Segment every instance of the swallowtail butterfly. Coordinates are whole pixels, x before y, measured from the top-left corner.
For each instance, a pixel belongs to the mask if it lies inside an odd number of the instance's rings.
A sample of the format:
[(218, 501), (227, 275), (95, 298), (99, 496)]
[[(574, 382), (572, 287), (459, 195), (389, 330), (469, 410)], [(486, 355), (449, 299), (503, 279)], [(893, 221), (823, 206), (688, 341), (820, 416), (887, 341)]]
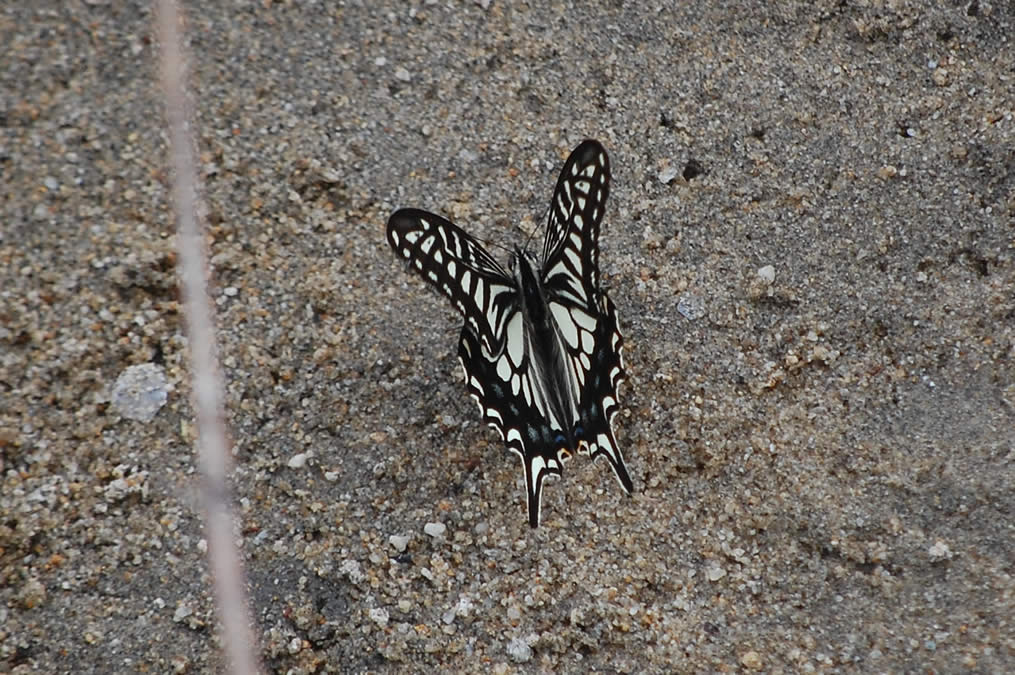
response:
[(399, 209), (388, 220), (387, 238), (393, 250), (434, 287), (448, 297), (464, 318), (458, 352), (470, 393), (478, 402), (485, 422), (497, 429), (511, 451), (520, 456), (524, 468), (530, 526), (539, 525), (542, 484), (547, 475), (561, 476), (563, 463), (576, 452), (606, 458), (625, 491), (631, 493), (633, 485), (611, 427), (618, 407), (617, 386), (625, 376), (620, 350), (622, 341), (614, 305), (599, 284), (598, 237), (609, 187), (610, 170), (607, 152), (597, 141), (585, 140), (571, 153), (559, 175), (550, 205), (541, 259), (516, 245), (508, 273), (474, 238), (441, 216), (416, 209)]

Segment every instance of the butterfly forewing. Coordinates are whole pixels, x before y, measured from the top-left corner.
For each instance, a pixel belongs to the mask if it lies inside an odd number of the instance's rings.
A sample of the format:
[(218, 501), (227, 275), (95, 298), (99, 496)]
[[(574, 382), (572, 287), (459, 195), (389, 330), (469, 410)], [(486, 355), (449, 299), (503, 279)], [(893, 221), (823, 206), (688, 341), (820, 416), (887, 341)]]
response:
[(599, 291), (598, 248), (599, 229), (609, 191), (610, 169), (607, 153), (597, 141), (586, 140), (575, 149), (566, 162), (558, 179), (550, 205), (543, 251), (543, 281), (561, 297), (594, 311), (594, 300)]
[(598, 233), (609, 188), (610, 168), (605, 150), (595, 141), (585, 141), (575, 149), (563, 167), (552, 197), (544, 245), (543, 282), (547, 292), (549, 307), (568, 358), (567, 370), (573, 381), (571, 388), (579, 393), (584, 389), (592, 363), (592, 354), (604, 344), (597, 338), (603, 316), (597, 304), (600, 292), (598, 274)]
[[(586, 140), (571, 153), (560, 174), (551, 200), (539, 272), (540, 290), (531, 276), (509, 276), (477, 241), (444, 218), (417, 209), (402, 209), (391, 215), (387, 230), (389, 244), (428, 282), (448, 297), (465, 319), (458, 349), (469, 391), (478, 402), (485, 421), (499, 431), (508, 448), (520, 456), (525, 474), (529, 521), (534, 528), (540, 523), (541, 489), (546, 475), (561, 475), (563, 462), (578, 450), (606, 457), (623, 488), (629, 492), (634, 488), (612, 430), (612, 421), (617, 409), (617, 387), (625, 375), (620, 351), (623, 342), (613, 304), (599, 286), (598, 236), (609, 188), (610, 168), (606, 151), (597, 141)], [(536, 329), (542, 318), (549, 315), (553, 330)], [(517, 256), (511, 269), (519, 268)]]
[(410, 266), (435, 288), (447, 296), (490, 353), (499, 354), (504, 348), (506, 322), (517, 303), (517, 288), (514, 280), (477, 241), (461, 229), (442, 217), (417, 209), (400, 209), (390, 217), (387, 228), (387, 238), (393, 249), (409, 262)]

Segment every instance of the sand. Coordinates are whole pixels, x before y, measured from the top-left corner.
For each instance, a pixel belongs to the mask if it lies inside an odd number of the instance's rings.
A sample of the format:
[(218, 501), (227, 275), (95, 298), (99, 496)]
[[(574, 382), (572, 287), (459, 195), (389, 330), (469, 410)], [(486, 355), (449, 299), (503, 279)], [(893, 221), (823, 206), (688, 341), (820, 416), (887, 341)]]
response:
[[(1015, 14), (1010, 2), (731, 3), (281, 2), (193, 3), (187, 25), (217, 324), (234, 454), (233, 492), (260, 656), (269, 672), (402, 672), (1004, 672), (1015, 665)], [(0, 672), (221, 672), (224, 667), (203, 539), (164, 123), (151, 11), (145, 2), (8, 2), (0, 18), (0, 474)], [(456, 357), (459, 316), (393, 257), (382, 232), (392, 210), (410, 205), (446, 215), (500, 251), (537, 234), (562, 160), (586, 136), (600, 140), (610, 152), (614, 176), (600, 243), (603, 277), (620, 315), (628, 374), (615, 427), (637, 490), (626, 497), (605, 464), (578, 457), (544, 489), (542, 528), (527, 527), (520, 466), (468, 399)]]

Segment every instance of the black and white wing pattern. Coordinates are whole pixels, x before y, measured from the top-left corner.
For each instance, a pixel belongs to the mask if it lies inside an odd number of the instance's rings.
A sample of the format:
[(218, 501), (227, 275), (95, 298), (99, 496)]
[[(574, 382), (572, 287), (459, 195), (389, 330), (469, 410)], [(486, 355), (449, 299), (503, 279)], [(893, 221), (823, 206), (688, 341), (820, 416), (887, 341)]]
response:
[(599, 286), (598, 236), (609, 185), (610, 171), (606, 150), (596, 141), (586, 140), (575, 149), (565, 163), (551, 201), (541, 260), (536, 260), (526, 252), (515, 249), (509, 275), (473, 237), (440, 216), (414, 209), (400, 209), (390, 217), (387, 228), (388, 243), (425, 279), (450, 299), (465, 320), (460, 336), (459, 353), (469, 391), (478, 402), (485, 422), (496, 428), (510, 449), (520, 457), (524, 469), (530, 526), (539, 526), (542, 483), (548, 475), (561, 476), (563, 463), (577, 452), (606, 457), (623, 488), (629, 493), (634, 489), (611, 427), (617, 408), (617, 388), (624, 375), (620, 334), (614, 305)]
[(465, 319), (465, 327), (476, 335), (489, 353), (499, 354), (504, 350), (507, 333), (507, 322), (517, 309), (517, 287), (515, 281), (477, 241), (461, 229), (442, 217), (417, 209), (400, 209), (388, 219), (387, 238), (392, 248), (409, 262), (412, 267), (438, 290), (448, 297)]
[(617, 389), (625, 374), (621, 354), (622, 340), (613, 303), (599, 286), (598, 237), (609, 189), (610, 167), (606, 151), (598, 142), (586, 140), (572, 152), (560, 174), (551, 202), (544, 244), (543, 279), (549, 306), (564, 346), (568, 370), (574, 379), (574, 390), (580, 392), (575, 437), (593, 458), (606, 457), (623, 488), (630, 494), (633, 486), (612, 431), (612, 421), (617, 409)]

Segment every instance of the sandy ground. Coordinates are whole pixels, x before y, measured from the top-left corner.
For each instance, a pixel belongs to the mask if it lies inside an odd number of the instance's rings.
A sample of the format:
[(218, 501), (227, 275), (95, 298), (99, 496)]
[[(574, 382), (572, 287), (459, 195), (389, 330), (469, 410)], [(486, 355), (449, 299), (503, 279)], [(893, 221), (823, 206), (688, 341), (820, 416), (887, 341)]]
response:
[[(1011, 2), (864, 2), (704, 3), (429, 1), (263, 2), (194, 3), (188, 25), (218, 324), (235, 455), (234, 487), (260, 652), (268, 669), (280, 673), (453, 670), (477, 672), (1003, 672), (1015, 664), (1015, 9)], [(178, 294), (165, 139), (151, 11), (144, 1), (7, 2), (0, 11), (0, 672), (218, 672), (223, 667), (196, 498), (195, 443)], [(542, 528), (527, 527), (519, 466), (468, 400), (455, 354), (460, 321), (447, 303), (406, 272), (383, 240), (390, 211), (410, 205), (444, 213), (495, 246), (512, 246), (537, 229), (563, 158), (584, 137), (598, 138), (611, 152), (614, 179), (601, 241), (603, 271), (625, 333), (628, 370), (617, 427), (637, 491), (625, 497), (605, 464), (578, 458), (544, 491)], [(148, 420), (118, 400), (117, 379), (142, 364), (167, 383)]]

